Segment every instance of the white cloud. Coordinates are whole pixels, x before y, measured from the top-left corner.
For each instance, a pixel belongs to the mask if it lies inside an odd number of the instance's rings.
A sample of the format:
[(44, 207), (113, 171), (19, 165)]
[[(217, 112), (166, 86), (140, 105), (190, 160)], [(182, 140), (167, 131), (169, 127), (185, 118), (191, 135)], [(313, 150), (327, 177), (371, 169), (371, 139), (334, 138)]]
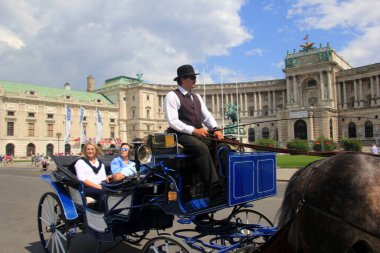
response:
[(335, 28), (339, 28), (351, 31), (355, 34), (359, 34), (352, 41), (348, 42), (346, 47), (341, 50), (340, 54), (350, 62), (355, 65), (367, 64), (380, 61), (379, 31), (380, 31), (380, 2), (372, 0), (349, 0), (345, 1), (331, 0), (298, 0), (288, 12), (288, 18), (295, 18), (301, 28), (306, 30), (315, 29), (320, 29), (327, 30)]
[(259, 48), (255, 48), (245, 52), (245, 55), (248, 56), (262, 56), (263, 54), (263, 50)]
[[(236, 47), (251, 39), (253, 35), (242, 25), (239, 12), (245, 0), (195, 0), (191, 1), (151, 0), (144, 1), (134, 0), (123, 1), (77, 0), (69, 1), (3, 0), (0, 4), (0, 24), (8, 24), (0, 30), (0, 41), (4, 41), (13, 48), (22, 49), (15, 51), (0, 45), (0, 51), (5, 57), (0, 58), (0, 65), (5, 67), (0, 68), (0, 79), (30, 82), (59, 86), (66, 82), (71, 82), (74, 87), (84, 89), (86, 76), (92, 74), (98, 87), (108, 78), (120, 75), (133, 76), (137, 73), (145, 72), (143, 78), (147, 81), (154, 82), (171, 83), (177, 67), (182, 64), (189, 63), (195, 64), (204, 62), (208, 56), (228, 55), (231, 48)], [(8, 34), (5, 40), (4, 34)]]

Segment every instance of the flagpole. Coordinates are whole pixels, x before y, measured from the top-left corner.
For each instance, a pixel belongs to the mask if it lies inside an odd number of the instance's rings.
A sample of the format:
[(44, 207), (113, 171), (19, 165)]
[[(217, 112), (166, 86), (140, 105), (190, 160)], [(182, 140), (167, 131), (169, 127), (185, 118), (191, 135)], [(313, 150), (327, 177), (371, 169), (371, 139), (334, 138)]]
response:
[(205, 105), (207, 105), (206, 101), (205, 86), (205, 67), (203, 70), (203, 99), (205, 103)]
[(240, 120), (240, 115), (239, 108), (240, 110), (239, 101), (238, 85), (237, 80), (236, 82), (236, 96), (237, 112), (237, 125), (238, 137), (238, 141), (240, 141), (240, 130), (239, 132), (240, 128), (239, 130)]
[(221, 92), (221, 96), (222, 112), (222, 120), (223, 136), (224, 134), (224, 125), (225, 127), (224, 120), (224, 102), (223, 85), (222, 76), (222, 72), (220, 72)]

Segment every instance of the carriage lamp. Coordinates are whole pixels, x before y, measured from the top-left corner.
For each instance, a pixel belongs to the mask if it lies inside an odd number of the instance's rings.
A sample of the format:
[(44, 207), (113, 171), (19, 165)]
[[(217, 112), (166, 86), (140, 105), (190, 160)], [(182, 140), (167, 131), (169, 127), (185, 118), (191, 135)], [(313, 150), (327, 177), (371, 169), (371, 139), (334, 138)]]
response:
[(171, 202), (177, 201), (178, 197), (177, 192), (175, 191), (168, 191), (168, 195), (167, 198), (168, 196), (168, 201)]
[(134, 146), (134, 153), (136, 166), (137, 178), (140, 179), (140, 170), (141, 164), (144, 164), (149, 163), (152, 157), (152, 152), (150, 148), (139, 138), (135, 138), (132, 142), (132, 143)]

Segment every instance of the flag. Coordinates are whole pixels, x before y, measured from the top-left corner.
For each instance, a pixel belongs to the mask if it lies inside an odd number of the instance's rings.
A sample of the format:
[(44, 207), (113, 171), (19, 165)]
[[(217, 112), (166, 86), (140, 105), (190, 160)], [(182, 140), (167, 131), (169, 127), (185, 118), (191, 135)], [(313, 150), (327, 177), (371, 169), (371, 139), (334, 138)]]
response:
[(83, 123), (85, 111), (86, 110), (82, 107), (80, 107), (80, 143), (83, 144), (85, 143), (86, 139), (85, 133), (84, 130)]
[(102, 134), (102, 119), (100, 111), (96, 108), (96, 116), (97, 128), (96, 143), (100, 142)]
[(66, 106), (65, 124), (65, 132), (64, 141), (67, 145), (69, 143), (70, 139), (71, 122), (72, 117), (72, 113), (71, 108), (67, 105)]
[(304, 40), (308, 40), (308, 35), (307, 33), (303, 39)]

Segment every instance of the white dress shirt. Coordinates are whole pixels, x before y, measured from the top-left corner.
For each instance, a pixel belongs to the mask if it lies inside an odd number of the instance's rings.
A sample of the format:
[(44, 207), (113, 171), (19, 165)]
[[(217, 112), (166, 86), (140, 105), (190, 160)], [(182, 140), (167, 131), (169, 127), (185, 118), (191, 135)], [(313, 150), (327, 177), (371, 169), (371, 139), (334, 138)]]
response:
[[(181, 106), (180, 101), (177, 95), (174, 91), (170, 91), (167, 95), (164, 100), (164, 106), (165, 116), (168, 122), (170, 127), (179, 132), (189, 134), (191, 135), (194, 129), (194, 127), (186, 124), (179, 119), (178, 112)], [(203, 123), (208, 129), (212, 129), (218, 126), (214, 118), (207, 108), (203, 100), (199, 94), (196, 94), (198, 97), (201, 104), (201, 118)], [(188, 92), (185, 89), (178, 85), (178, 89), (186, 96)]]

